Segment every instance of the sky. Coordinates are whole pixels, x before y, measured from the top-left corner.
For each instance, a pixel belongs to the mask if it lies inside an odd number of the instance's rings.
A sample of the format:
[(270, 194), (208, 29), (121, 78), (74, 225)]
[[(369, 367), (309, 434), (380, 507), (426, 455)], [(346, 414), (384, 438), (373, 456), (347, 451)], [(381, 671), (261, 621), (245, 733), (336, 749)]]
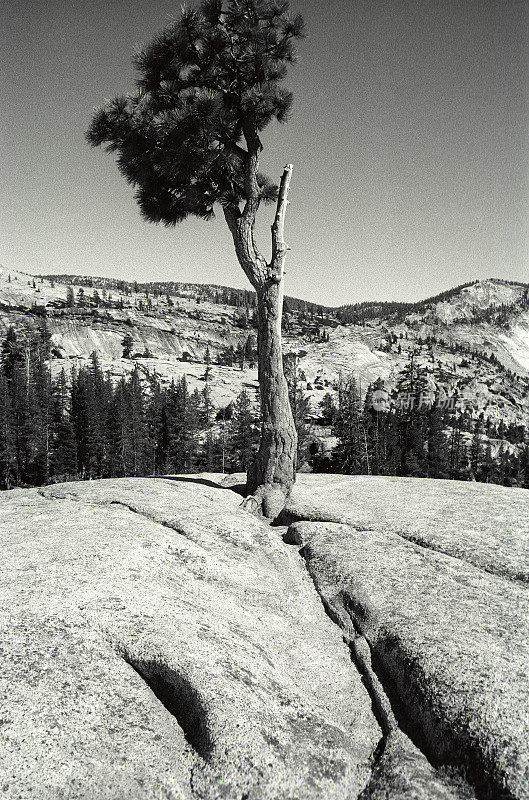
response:
[[(271, 125), (263, 135), (262, 169), (278, 181), (285, 163), (295, 164), (284, 236), (291, 248), (286, 265), (286, 293), (331, 306), (368, 300), (417, 300), (468, 281), (490, 277), (529, 281), (529, 155), (528, 150), (529, 2), (522, 0), (291, 0), (291, 10), (303, 12), (308, 36), (298, 45), (299, 59), (284, 82), (296, 99), (287, 125)], [(112, 155), (88, 146), (83, 137), (94, 109), (108, 99), (135, 89), (131, 54), (178, 14), (180, 3), (150, 0), (3, 0), (0, 44), (5, 78), (0, 83), (0, 262), (5, 270), (109, 276), (130, 280), (174, 280), (247, 287), (221, 212), (213, 222), (190, 219), (170, 229), (142, 221), (131, 188), (118, 172)], [(262, 251), (268, 254), (272, 209), (266, 208), (258, 228)]]

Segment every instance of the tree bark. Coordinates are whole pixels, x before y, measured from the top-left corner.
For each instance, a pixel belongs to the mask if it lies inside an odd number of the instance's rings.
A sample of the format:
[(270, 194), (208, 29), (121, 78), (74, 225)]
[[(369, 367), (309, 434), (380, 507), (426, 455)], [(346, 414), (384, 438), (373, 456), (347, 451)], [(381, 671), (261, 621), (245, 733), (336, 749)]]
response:
[(260, 446), (256, 457), (247, 474), (247, 491), (251, 498), (247, 505), (252, 505), (267, 517), (276, 517), (283, 507), (295, 481), (297, 436), (288, 396), (288, 387), (283, 371), (281, 336), (281, 321), (283, 298), (283, 282), (273, 283), (257, 291), (258, 341), (258, 366), (262, 419)]

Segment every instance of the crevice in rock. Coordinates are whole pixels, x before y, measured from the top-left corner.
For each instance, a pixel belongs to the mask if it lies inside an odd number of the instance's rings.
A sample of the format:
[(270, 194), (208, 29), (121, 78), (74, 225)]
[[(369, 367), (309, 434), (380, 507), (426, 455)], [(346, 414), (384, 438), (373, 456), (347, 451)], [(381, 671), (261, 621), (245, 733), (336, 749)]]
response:
[[(388, 676), (380, 657), (363, 632), (353, 600), (343, 592), (330, 599), (322, 593), (308, 565), (306, 549), (302, 547), (299, 551), (306, 568), (327, 615), (341, 630), (343, 641), (349, 647), (352, 662), (362, 677), (362, 681), (370, 697), (373, 713), (382, 731), (382, 736), (372, 756), (372, 775), (383, 757), (386, 747), (393, 733), (402, 731), (437, 774), (441, 782), (448, 788), (448, 784), (459, 785), (455, 797), (474, 797), (478, 800), (515, 800), (510, 795), (483, 785), (479, 778), (479, 769), (470, 771), (460, 758), (442, 758), (442, 748), (431, 746), (427, 734), (423, 729), (423, 719), (419, 708), (408, 709), (392, 679)], [(439, 737), (451, 737), (447, 725), (445, 730), (438, 731)], [(426, 729), (436, 725), (433, 719), (426, 721)], [(455, 773), (453, 778), (448, 777), (450, 772)]]
[(167, 665), (154, 659), (143, 659), (135, 657), (125, 652), (121, 652), (122, 658), (139, 676), (149, 687), (157, 698), (171, 715), (175, 718), (184, 735), (185, 739), (197, 755), (206, 762), (209, 758), (214, 747), (208, 725), (207, 714), (202, 700), (198, 692), (186, 676)]
[[(437, 753), (429, 748), (427, 737), (422, 733), (419, 718), (411, 716), (405, 704), (401, 699), (394, 683), (387, 675), (375, 648), (371, 644), (365, 635), (360, 634), (369, 651), (369, 662), (372, 672), (390, 707), (392, 717), (394, 721), (394, 727), (403, 731), (417, 748), (432, 764), (441, 765)], [(348, 596), (344, 595), (341, 600), (344, 611), (357, 633), (362, 631), (355, 611), (354, 604)]]
[[(322, 604), (326, 614), (340, 630), (344, 643), (348, 646), (353, 663), (362, 677), (362, 681), (371, 699), (373, 713), (381, 729), (384, 739), (397, 725), (388, 699), (381, 684), (372, 668), (370, 648), (366, 639), (358, 630), (353, 619), (346, 612), (341, 601), (336, 597), (331, 604), (320, 592), (309, 570), (307, 569), (309, 575)], [(302, 547), (300, 553), (306, 566), (306, 564)]]
[[(435, 543), (426, 542), (415, 535), (395, 528), (369, 527), (365, 525), (352, 523), (332, 514), (313, 515), (308, 518), (284, 508), (273, 522), (273, 526), (290, 526), (298, 522), (324, 523), (344, 525), (358, 531), (377, 531), (381, 533), (393, 534), (409, 543), (430, 551), (446, 556), (484, 573), (516, 584), (529, 585), (529, 575), (523, 573), (509, 574), (491, 565), (478, 564), (462, 557)], [(287, 544), (294, 544), (295, 540), (289, 541), (289, 534), (287, 529), (287, 538), (283, 539)]]
[(50, 501), (54, 501), (69, 500), (75, 502), (82, 502), (81, 498), (73, 493), (67, 492), (63, 492), (59, 490), (55, 491), (49, 487), (37, 488), (37, 494), (44, 499)]
[(88, 501), (74, 494), (66, 493), (60, 493), (56, 494), (44, 489), (39, 489), (38, 494), (44, 498), (51, 501), (58, 500), (70, 500), (94, 506), (119, 506), (152, 522), (168, 529), (188, 539), (186, 532), (179, 526), (166, 520), (160, 519), (154, 515), (138, 508), (131, 504), (120, 500), (102, 501), (101, 502), (89, 500)]
[(381, 730), (382, 735), (372, 755), (371, 770), (373, 772), (384, 751), (388, 736), (396, 724), (389, 702), (376, 675), (371, 668), (370, 659), (370, 654), (366, 653), (365, 647), (369, 650), (366, 640), (362, 638), (364, 643), (356, 642), (357, 636), (354, 624), (350, 617), (345, 617), (339, 608), (329, 603), (326, 597), (322, 595), (307, 564), (303, 547), (299, 552), (309, 576), (326, 614), (330, 619), (340, 630), (344, 643), (348, 646), (352, 662), (362, 678), (362, 682), (369, 696), (373, 714)]
[[(447, 722), (437, 717), (418, 688), (421, 683), (413, 673), (414, 666), (399, 658), (399, 643), (388, 637), (375, 646), (370, 643), (367, 637), (363, 637), (369, 646), (372, 669), (390, 704), (397, 728), (404, 733), (440, 775), (451, 776), (451, 782), (460, 785), (465, 796), (471, 786), (477, 800), (515, 800), (512, 794), (500, 785), (496, 785), (489, 766), (485, 764), (478, 751), (474, 751), (471, 741), (466, 741), (453, 731)], [(354, 599), (345, 594), (343, 598), (343, 608), (357, 631), (361, 629), (361, 609), (357, 609)]]
[(114, 500), (107, 505), (114, 506), (121, 506), (133, 513), (143, 517), (148, 520), (169, 529), (174, 532), (187, 538), (187, 535), (184, 530), (175, 524), (165, 520), (158, 519), (155, 515), (139, 509), (132, 505), (122, 501)]
[(427, 550), (441, 554), (454, 559), (489, 575), (518, 584), (518, 583), (529, 584), (529, 575), (521, 574), (507, 574), (492, 565), (477, 564), (451, 552), (447, 549), (432, 543), (426, 542), (418, 537), (396, 529), (391, 529), (387, 532), (397, 535), (403, 540)]
[(289, 509), (285, 506), (271, 524), (274, 526), (284, 526), (288, 527), (297, 522), (332, 522), (339, 523), (342, 521), (333, 515), (324, 515), (326, 518), (314, 518), (301, 515)]

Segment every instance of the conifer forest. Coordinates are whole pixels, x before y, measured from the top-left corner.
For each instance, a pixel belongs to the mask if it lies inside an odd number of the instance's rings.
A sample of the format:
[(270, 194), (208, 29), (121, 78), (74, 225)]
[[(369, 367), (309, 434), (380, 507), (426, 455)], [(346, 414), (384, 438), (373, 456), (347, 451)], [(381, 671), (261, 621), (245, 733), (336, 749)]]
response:
[[(73, 480), (199, 472), (244, 472), (256, 451), (260, 435), (255, 399), (244, 389), (233, 402), (220, 409), (213, 407), (209, 386), (210, 358), (206, 359), (202, 390), (189, 390), (184, 376), (169, 384), (134, 367), (130, 375), (116, 381), (103, 371), (94, 351), (89, 365), (52, 375), (48, 363), (50, 339), (44, 319), (37, 332), (21, 341), (10, 327), (1, 345), (0, 388), (0, 487), (4, 489)], [(526, 427), (471, 414), (462, 403), (449, 403), (428, 394), (425, 376), (412, 357), (389, 395), (381, 378), (363, 392), (352, 374), (339, 381), (333, 393), (326, 393), (317, 408), (311, 407), (299, 384), (295, 362), (286, 361), (290, 399), (298, 435), (297, 469), (348, 474), (388, 475), (469, 480), (529, 488), (529, 450)], [(130, 357), (130, 343), (123, 337), (123, 354)], [(325, 440), (335, 446), (322, 447)]]

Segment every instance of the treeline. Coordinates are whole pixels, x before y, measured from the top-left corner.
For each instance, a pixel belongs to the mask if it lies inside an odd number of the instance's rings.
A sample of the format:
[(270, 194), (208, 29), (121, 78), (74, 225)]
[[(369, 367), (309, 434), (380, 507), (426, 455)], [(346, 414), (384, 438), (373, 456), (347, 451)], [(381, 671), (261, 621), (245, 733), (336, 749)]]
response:
[(390, 319), (394, 322), (401, 322), (408, 314), (424, 312), (428, 307), (439, 302), (447, 301), (458, 294), (464, 289), (476, 284), (478, 280), (462, 284), (420, 301), (412, 302), (403, 302), (389, 301), (385, 302), (369, 301), (341, 306), (336, 310), (337, 318), (344, 324), (364, 324), (368, 321), (377, 318)]
[[(206, 359), (202, 390), (190, 391), (184, 377), (165, 386), (154, 376), (141, 373), (138, 366), (117, 382), (104, 373), (94, 352), (89, 366), (53, 377), (48, 366), (50, 339), (44, 320), (36, 330), (19, 336), (10, 327), (0, 349), (0, 487), (36, 486), (59, 481), (209, 471), (245, 471), (257, 448), (260, 427), (250, 396), (244, 391), (224, 409), (214, 409), (210, 391), (211, 363)], [(338, 384), (336, 395), (326, 394), (316, 415), (309, 405), (295, 356), (284, 360), (298, 436), (298, 465), (309, 464), (314, 471), (472, 480), (529, 488), (529, 458), (528, 431), (521, 425), (490, 421), (483, 413), (476, 416), (462, 398), (433, 393), (425, 368), (417, 364), (412, 354), (390, 396), (380, 379), (370, 386), (363, 400), (353, 377)], [(336, 448), (328, 453), (320, 446), (325, 437), (315, 435), (324, 426), (337, 438)]]
[[(199, 284), (170, 281), (166, 282), (150, 282), (142, 283), (125, 281), (119, 279), (88, 276), (50, 274), (37, 276), (41, 280), (47, 279), (53, 283), (65, 284), (99, 290), (106, 292), (113, 290), (127, 296), (137, 293), (145, 294), (146, 298), (171, 297), (191, 298), (200, 302), (205, 301), (251, 310), (256, 307), (256, 296), (254, 291), (209, 284)], [(305, 313), (317, 313), (325, 316), (332, 314), (333, 310), (327, 307), (297, 298), (286, 296), (285, 301), (290, 310)]]
[(322, 400), (320, 423), (330, 427), (339, 442), (331, 453), (314, 453), (311, 462), (314, 471), (353, 474), (385, 475), (470, 480), (529, 488), (529, 456), (528, 433), (524, 426), (500, 422), (496, 425), (481, 413), (476, 417), (464, 403), (464, 398), (441, 396), (430, 389), (423, 369), (415, 365), (412, 359), (399, 376), (395, 390), (389, 396), (381, 379), (370, 386), (362, 402), (354, 377), (339, 386), (337, 403), (329, 393)]
[(142, 380), (137, 366), (130, 375), (116, 382), (104, 374), (94, 353), (89, 366), (73, 371), (69, 379), (63, 370), (57, 378), (53, 378), (47, 365), (50, 343), (44, 324), (37, 333), (21, 342), (11, 327), (1, 347), (0, 382), (0, 488), (7, 489), (17, 486), (36, 486), (66, 480), (149, 475), (201, 471), (244, 471), (257, 447), (258, 425), (248, 393), (244, 391), (226, 408), (216, 412), (211, 401), (208, 372), (211, 368), (206, 364), (203, 390), (190, 392), (184, 377), (164, 387), (153, 375)]

